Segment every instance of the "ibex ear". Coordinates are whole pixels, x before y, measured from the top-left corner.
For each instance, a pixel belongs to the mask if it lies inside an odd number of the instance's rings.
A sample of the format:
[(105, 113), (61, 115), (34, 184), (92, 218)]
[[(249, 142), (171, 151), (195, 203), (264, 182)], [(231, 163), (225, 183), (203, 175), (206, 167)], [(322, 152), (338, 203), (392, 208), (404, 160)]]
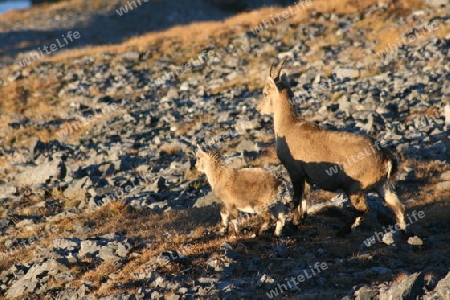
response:
[(276, 87), (276, 84), (274, 78), (270, 77), (268, 77), (266, 81), (266, 85), (267, 83), (271, 88)]
[(283, 72), (280, 77), (280, 81), (286, 82), (286, 83), (290, 82), (288, 80), (288, 78), (285, 72)]

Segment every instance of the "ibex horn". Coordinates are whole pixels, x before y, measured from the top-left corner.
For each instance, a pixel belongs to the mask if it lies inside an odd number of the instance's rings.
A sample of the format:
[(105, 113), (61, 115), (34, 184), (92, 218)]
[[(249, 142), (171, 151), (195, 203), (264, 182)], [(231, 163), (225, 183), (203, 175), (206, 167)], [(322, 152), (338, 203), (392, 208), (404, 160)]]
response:
[(272, 70), (274, 65), (274, 63), (272, 63), (270, 69), (268, 71), (268, 76), (271, 77)]
[(286, 56), (281, 62), (277, 68), (275, 72), (276, 76), (272, 78), (274, 78), (274, 79), (279, 77), (283, 64), (285, 63), (288, 57)]

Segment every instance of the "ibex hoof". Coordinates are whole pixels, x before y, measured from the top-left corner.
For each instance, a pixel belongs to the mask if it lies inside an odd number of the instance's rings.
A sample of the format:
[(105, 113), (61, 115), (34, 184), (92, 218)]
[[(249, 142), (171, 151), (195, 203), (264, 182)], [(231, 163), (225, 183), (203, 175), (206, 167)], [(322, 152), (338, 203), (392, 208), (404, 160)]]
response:
[(279, 233), (274, 233), (274, 236), (278, 238), (282, 238), (284, 236), (281, 232)]

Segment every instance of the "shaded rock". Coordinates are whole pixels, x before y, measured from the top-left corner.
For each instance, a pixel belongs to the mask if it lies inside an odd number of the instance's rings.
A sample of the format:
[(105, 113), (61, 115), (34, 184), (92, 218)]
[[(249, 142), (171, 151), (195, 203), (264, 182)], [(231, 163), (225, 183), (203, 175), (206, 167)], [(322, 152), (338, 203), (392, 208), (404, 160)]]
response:
[(275, 281), (270, 275), (264, 274), (258, 279), (257, 286), (260, 287), (264, 285), (268, 285), (266, 286), (271, 287), (274, 283)]
[(392, 270), (384, 267), (373, 267), (366, 270), (360, 272), (356, 272), (354, 275), (358, 277), (371, 276), (384, 275), (391, 274), (392, 272)]
[(193, 207), (198, 208), (212, 205), (215, 203), (217, 203), (217, 199), (213, 193), (211, 192), (208, 193), (208, 194), (196, 200), (195, 205), (194, 203)]
[(411, 300), (415, 300), (419, 295), (424, 285), (424, 273), (418, 272), (408, 276), (399, 282), (394, 284), (390, 287), (385, 290), (380, 290), (380, 300), (400, 299)]
[(79, 261), (77, 256), (75, 255), (77, 254), (70, 253), (64, 257), (60, 258), (57, 258), (57, 262), (62, 264), (66, 266), (66, 267), (70, 267), (75, 265), (78, 264)]
[(178, 251), (176, 250), (165, 250), (160, 253), (157, 259), (157, 262), (162, 265), (165, 265), (174, 262), (186, 262), (188, 261), (188, 257), (185, 256)]
[(158, 193), (162, 191), (166, 188), (166, 181), (164, 177), (163, 176), (159, 176), (150, 184), (148, 184), (145, 190), (148, 191), (150, 191)]

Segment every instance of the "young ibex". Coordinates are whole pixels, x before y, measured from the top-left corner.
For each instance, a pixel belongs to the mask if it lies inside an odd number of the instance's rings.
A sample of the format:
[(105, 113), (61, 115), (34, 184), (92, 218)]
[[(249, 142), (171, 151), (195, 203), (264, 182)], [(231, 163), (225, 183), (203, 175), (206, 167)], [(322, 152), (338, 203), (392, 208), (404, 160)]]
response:
[(246, 213), (256, 213), (262, 217), (264, 221), (258, 232), (260, 234), (270, 227), (271, 214), (277, 221), (274, 235), (279, 236), (285, 223), (285, 206), (283, 202), (283, 196), (287, 193), (285, 182), (278, 176), (272, 172), (259, 168), (251, 168), (235, 169), (226, 166), (221, 158), (219, 151), (217, 147), (210, 147), (204, 150), (198, 146), (196, 157), (196, 167), (198, 171), (205, 173), (215, 195), (218, 199), (221, 205), (221, 212), (220, 212), (222, 224), (221, 233), (227, 232), (230, 219), (236, 233), (240, 233), (239, 211)]
[[(298, 225), (300, 220), (306, 216), (306, 202), (300, 203), (306, 186), (307, 192), (311, 183), (322, 189), (332, 191), (343, 190), (349, 198), (356, 211), (350, 223), (346, 224), (340, 231), (341, 235), (349, 233), (353, 227), (358, 225), (361, 220), (368, 212), (365, 197), (365, 192), (373, 189), (383, 198), (396, 215), (396, 221), (401, 230), (405, 230), (404, 207), (393, 190), (390, 183), (397, 169), (397, 162), (395, 156), (372, 139), (361, 135), (345, 132), (330, 131), (297, 116), (295, 109), (291, 101), (293, 95), (285, 75), (280, 76), (282, 66), (286, 60), (285, 58), (277, 68), (273, 77), (272, 73), (273, 63), (269, 70), (263, 92), (263, 98), (258, 105), (258, 110), (263, 114), (274, 114), (274, 130), (276, 141), (276, 149), (278, 157), (286, 168), (290, 176), (294, 190), (293, 205), (294, 203), (293, 224)], [(358, 162), (351, 164), (343, 163), (356, 155), (358, 155)]]

